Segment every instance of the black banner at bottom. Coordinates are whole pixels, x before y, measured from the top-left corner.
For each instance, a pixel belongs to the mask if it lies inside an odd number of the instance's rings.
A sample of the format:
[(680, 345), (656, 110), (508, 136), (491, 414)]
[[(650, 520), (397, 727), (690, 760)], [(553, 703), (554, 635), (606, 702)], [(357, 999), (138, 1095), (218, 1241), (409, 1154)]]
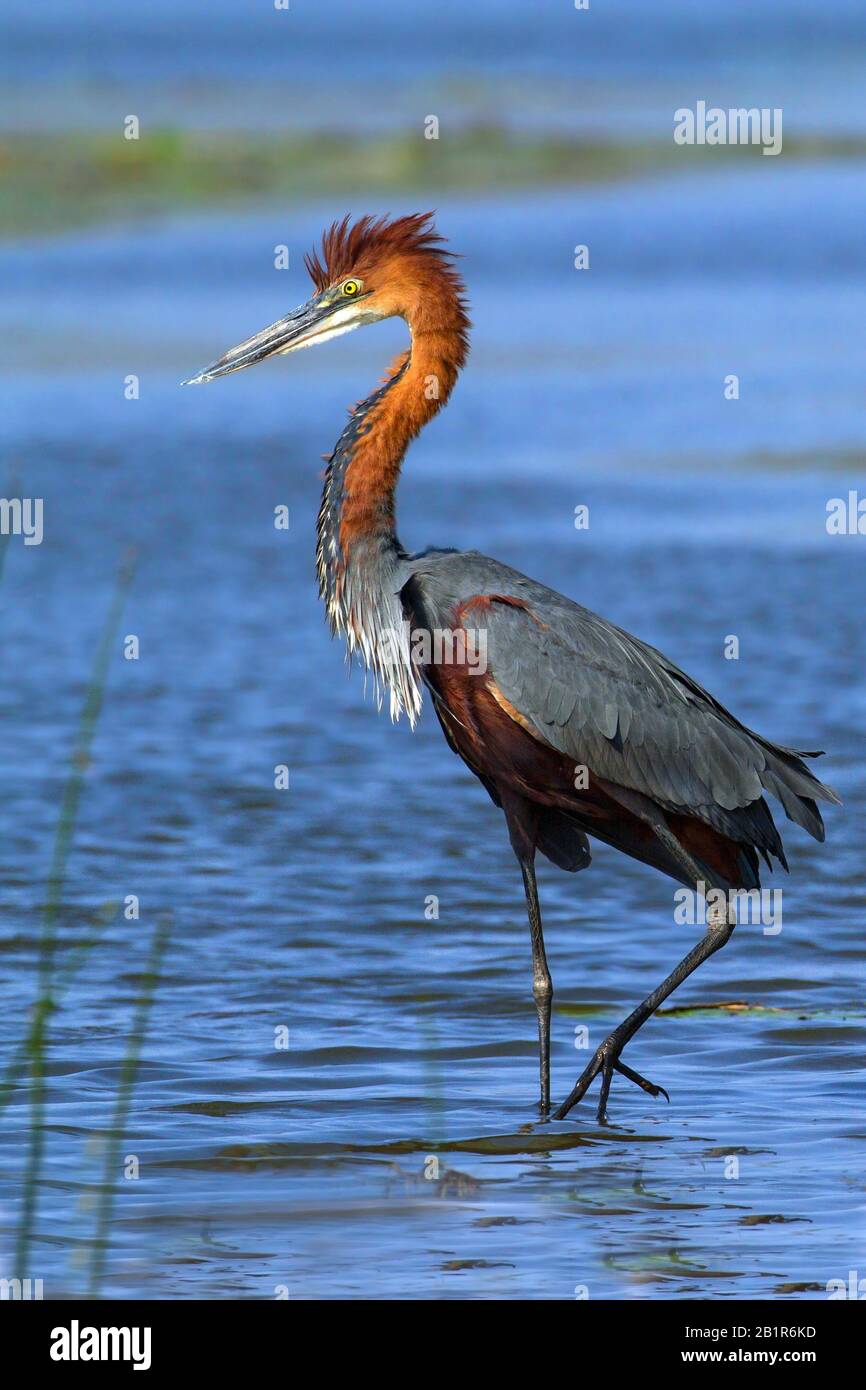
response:
[[(0, 1322), (6, 1359), (13, 1358), (18, 1375), (33, 1370), (61, 1380), (71, 1375), (99, 1376), (100, 1368), (138, 1375), (192, 1372), (290, 1372), (299, 1357), (308, 1376), (310, 1356), (323, 1355), (329, 1374), (341, 1349), (356, 1373), (368, 1359), (374, 1369), (389, 1360), (394, 1374), (406, 1355), (385, 1353), (395, 1335), (402, 1340), (414, 1315), (430, 1326), (421, 1351), (425, 1376), (436, 1366), (436, 1349), (441, 1347), (442, 1370), (454, 1372), (455, 1349), (448, 1338), (449, 1323), (440, 1306), (406, 1303), (397, 1328), (383, 1309), (381, 1329), (377, 1329), (377, 1303), (364, 1304), (363, 1326), (355, 1331), (353, 1314), (345, 1303), (326, 1303), (323, 1327), (342, 1325), (337, 1337), (310, 1328), (309, 1303), (279, 1300), (271, 1302), (42, 1302), (6, 1301), (0, 1304)], [(541, 1344), (555, 1351), (564, 1332), (578, 1356), (599, 1354), (612, 1370), (662, 1372), (674, 1367), (735, 1366), (811, 1366), (824, 1376), (838, 1365), (854, 1364), (865, 1330), (858, 1299), (840, 1298), (817, 1301), (731, 1302), (680, 1302), (638, 1299), (619, 1302), (576, 1301), (540, 1320), (536, 1310), (524, 1334), (513, 1321), (506, 1337), (479, 1337), (476, 1323), (470, 1343), (488, 1366), (500, 1347), (516, 1350), (522, 1343), (536, 1355)], [(462, 1369), (475, 1358), (461, 1349), (458, 1357)]]

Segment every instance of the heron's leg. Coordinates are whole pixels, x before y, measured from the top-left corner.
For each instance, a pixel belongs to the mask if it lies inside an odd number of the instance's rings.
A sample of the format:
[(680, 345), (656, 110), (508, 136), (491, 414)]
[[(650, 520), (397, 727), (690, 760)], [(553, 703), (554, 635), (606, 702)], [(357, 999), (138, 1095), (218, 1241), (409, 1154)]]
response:
[(555, 1112), (555, 1118), (563, 1119), (575, 1104), (581, 1100), (594, 1078), (602, 1072), (602, 1083), (597, 1119), (603, 1123), (614, 1068), (653, 1094), (667, 1093), (649, 1083), (619, 1062), (619, 1055), (625, 1045), (661, 1004), (695, 969), (725, 944), (733, 931), (734, 923), (727, 919), (722, 922), (713, 923), (703, 938), (686, 956), (669, 976), (649, 995), (599, 1047), (566, 1100)]
[(533, 857), (521, 857), (520, 862), (525, 889), (531, 939), (533, 971), (533, 994), (537, 1011), (539, 1047), (540, 1091), (540, 1109), (543, 1116), (548, 1114), (550, 1106), (550, 1028), (553, 988), (545, 952)]
[[(663, 1094), (669, 1099), (665, 1090), (649, 1082), (619, 1061), (620, 1053), (626, 1044), (661, 1004), (700, 964), (725, 945), (733, 931), (735, 920), (728, 909), (718, 920), (710, 921), (706, 935), (684, 958), (674, 970), (623, 1022), (598, 1048), (566, 1100), (555, 1112), (554, 1118), (561, 1119), (581, 1100), (595, 1077), (601, 1072), (602, 1078), (597, 1118), (600, 1123), (604, 1122), (613, 1071), (618, 1071), (653, 1095)], [(655, 832), (669, 852), (696, 884), (706, 879), (706, 873), (674, 836), (662, 817), (651, 819)], [(710, 887), (719, 888), (721, 884), (711, 883)]]

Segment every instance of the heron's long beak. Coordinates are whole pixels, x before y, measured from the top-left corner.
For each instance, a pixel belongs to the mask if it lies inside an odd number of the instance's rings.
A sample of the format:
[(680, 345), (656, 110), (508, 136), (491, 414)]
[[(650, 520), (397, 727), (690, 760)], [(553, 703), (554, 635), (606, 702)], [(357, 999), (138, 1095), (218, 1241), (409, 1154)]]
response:
[(327, 292), (316, 296), (295, 311), (226, 352), (198, 374), (182, 383), (186, 385), (203, 383), (258, 363), (273, 355), (288, 353), (349, 331), (365, 320), (357, 305), (337, 302)]

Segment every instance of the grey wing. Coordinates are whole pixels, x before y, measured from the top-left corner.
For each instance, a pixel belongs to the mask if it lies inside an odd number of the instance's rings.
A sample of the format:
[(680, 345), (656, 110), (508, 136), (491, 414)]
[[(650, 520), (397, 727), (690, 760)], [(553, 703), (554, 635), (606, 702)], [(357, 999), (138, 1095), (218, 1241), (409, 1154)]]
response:
[(526, 608), (493, 602), (487, 613), (488, 670), (497, 687), (542, 740), (608, 782), (650, 797), (665, 809), (689, 813), (736, 839), (745, 839), (781, 857), (781, 845), (762, 795), (766, 790), (780, 800), (788, 816), (820, 841), (825, 833), (815, 800), (839, 801), (835, 793), (815, 778), (796, 751), (773, 744), (743, 726), (699, 685), (659, 652), (585, 609), (528, 582), (519, 591)]

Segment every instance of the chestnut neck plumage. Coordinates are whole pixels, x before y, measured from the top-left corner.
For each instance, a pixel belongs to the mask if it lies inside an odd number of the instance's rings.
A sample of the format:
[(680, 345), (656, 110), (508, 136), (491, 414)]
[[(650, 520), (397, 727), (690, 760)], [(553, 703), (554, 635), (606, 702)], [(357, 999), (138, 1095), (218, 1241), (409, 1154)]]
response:
[(440, 300), (438, 319), (430, 323), (429, 310), (421, 327), (408, 316), (412, 345), (392, 366), (382, 386), (354, 409), (328, 463), (317, 531), (317, 564), (320, 593), (325, 603), (332, 632), (346, 637), (349, 654), (357, 651), (374, 679), (380, 704), (384, 686), (389, 688), (392, 720), (405, 711), (413, 725), (421, 707), (421, 685), (411, 658), (409, 637), (399, 594), (404, 553), (396, 534), (395, 493), (406, 448), (423, 426), (447, 401), (467, 352), (467, 321), (456, 291)]

